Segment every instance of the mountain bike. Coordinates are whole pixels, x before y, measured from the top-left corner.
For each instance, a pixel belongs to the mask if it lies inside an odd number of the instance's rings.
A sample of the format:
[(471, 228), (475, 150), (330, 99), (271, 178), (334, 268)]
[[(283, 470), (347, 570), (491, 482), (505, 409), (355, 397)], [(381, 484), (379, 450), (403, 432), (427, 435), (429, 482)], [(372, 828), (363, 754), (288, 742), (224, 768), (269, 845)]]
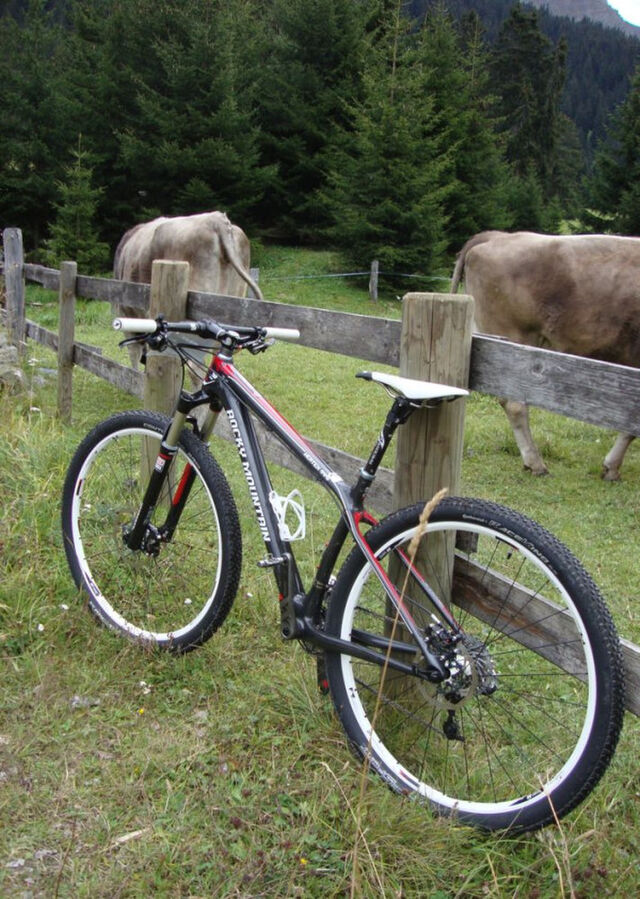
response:
[[(236, 367), (237, 352), (263, 353), (277, 339), (296, 339), (294, 329), (231, 326), (212, 321), (171, 322), (151, 319), (116, 319), (114, 326), (128, 334), (123, 341), (159, 352), (170, 350), (190, 369), (196, 362), (195, 338), (210, 345), (213, 354), (194, 393), (182, 389), (172, 417), (146, 411), (119, 412), (96, 426), (78, 446), (65, 479), (62, 504), (64, 546), (73, 577), (95, 615), (109, 628), (142, 645), (182, 653), (201, 645), (221, 626), (231, 608), (241, 575), (242, 539), (237, 509), (228, 481), (207, 445), (220, 412), (227, 417), (267, 554), (257, 565), (272, 570), (278, 594), (282, 638), (299, 641), (317, 657), (321, 684), (328, 690), (351, 747), (392, 789), (460, 822), (486, 829), (534, 830), (562, 817), (581, 802), (598, 782), (613, 755), (623, 718), (623, 673), (619, 640), (601, 595), (580, 563), (561, 542), (535, 522), (501, 505), (473, 498), (444, 497), (426, 518), (424, 502), (399, 510), (378, 521), (365, 509), (365, 498), (395, 431), (420, 407), (460, 401), (466, 390), (374, 371), (356, 375), (387, 390), (392, 402), (372, 450), (351, 486), (336, 473)], [(255, 427), (261, 421), (336, 501), (340, 515), (309, 586), (304, 586), (292, 547), (306, 527), (298, 491), (282, 496), (274, 490)], [(349, 540), (354, 546), (337, 562)]]

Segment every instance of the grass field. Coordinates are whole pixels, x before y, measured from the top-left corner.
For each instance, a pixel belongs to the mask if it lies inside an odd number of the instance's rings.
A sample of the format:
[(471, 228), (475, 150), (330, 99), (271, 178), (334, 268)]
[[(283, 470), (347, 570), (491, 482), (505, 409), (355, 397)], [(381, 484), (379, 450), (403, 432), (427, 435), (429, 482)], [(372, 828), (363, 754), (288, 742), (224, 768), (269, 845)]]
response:
[[(326, 700), (316, 692), (314, 663), (300, 647), (281, 642), (273, 583), (254, 563), (263, 555), (244, 483), (229, 446), (215, 446), (238, 496), (245, 542), (243, 578), (234, 609), (220, 632), (199, 651), (178, 659), (140, 652), (99, 627), (77, 596), (66, 567), (59, 528), (59, 497), (69, 456), (89, 427), (110, 413), (139, 403), (83, 371), (75, 372), (73, 425), (63, 428), (55, 418), (55, 362), (50, 353), (30, 343), (25, 367), (31, 390), (26, 396), (0, 394), (0, 484), (4, 510), (0, 530), (3, 576), (0, 586), (0, 653), (3, 675), (0, 721), (0, 894), (8, 896), (129, 897), (145, 896), (226, 897), (380, 896), (391, 897), (550, 897), (636, 894), (640, 871), (636, 846), (640, 820), (637, 719), (628, 716), (615, 760), (593, 795), (558, 828), (523, 837), (486, 836), (433, 818), (371, 779), (359, 809), (360, 771)], [(475, 395), (468, 404), (463, 475), (465, 493), (495, 499), (524, 511), (558, 534), (586, 564), (605, 594), (621, 635), (640, 643), (637, 543), (640, 484), (640, 447), (632, 446), (619, 484), (601, 482), (598, 469), (613, 435), (590, 426), (534, 410), (533, 427), (553, 474), (536, 480), (523, 471), (506, 420), (493, 399)], [(382, 392), (353, 378), (358, 361), (280, 344), (268, 353), (240, 364), (301, 432), (359, 455), (369, 451), (387, 404)], [(392, 295), (373, 305), (360, 285), (336, 279), (285, 281), (284, 277), (340, 270), (340, 260), (330, 254), (263, 248), (260, 253), (261, 282), (268, 298), (381, 315), (401, 314)], [(310, 483), (277, 470), (274, 485), (302, 490), (312, 526), (300, 550), (309, 573), (336, 511)], [(105, 305), (79, 303), (79, 337), (121, 357)], [(31, 289), (28, 316), (53, 327), (57, 316), (51, 294)]]

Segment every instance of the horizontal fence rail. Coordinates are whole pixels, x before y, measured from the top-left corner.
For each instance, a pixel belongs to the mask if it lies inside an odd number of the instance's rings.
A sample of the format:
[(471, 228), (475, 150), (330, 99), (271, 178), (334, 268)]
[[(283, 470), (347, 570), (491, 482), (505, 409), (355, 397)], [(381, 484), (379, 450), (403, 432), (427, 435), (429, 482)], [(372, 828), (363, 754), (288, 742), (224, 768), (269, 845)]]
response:
[[(586, 422), (640, 436), (640, 370), (511, 343), (500, 338), (473, 335), (471, 347), (469, 389), (524, 402)], [(296, 306), (279, 303), (196, 292), (187, 293), (187, 315), (189, 319), (209, 318), (240, 324), (299, 328), (301, 345), (394, 367), (399, 366), (402, 322), (389, 319)], [(81, 298), (125, 304), (145, 317), (149, 305), (150, 285), (77, 275), (74, 294)], [(73, 343), (73, 362), (130, 394), (143, 397), (144, 374), (103, 356), (101, 349), (77, 342)], [(627, 686), (627, 709), (640, 716), (640, 648), (624, 638), (622, 644)], [(394, 508), (394, 472), (387, 469), (381, 470), (369, 496), (371, 507), (383, 515)], [(310, 440), (310, 444), (346, 479), (352, 479), (363, 461), (338, 449)], [(308, 475), (268, 431), (258, 428), (268, 460), (303, 475)], [(23, 264), (23, 277), (51, 290), (60, 290), (60, 272), (40, 265)], [(24, 325), (25, 335), (57, 352), (60, 343), (57, 334), (27, 319)], [(227, 422), (221, 417), (215, 433), (225, 439), (232, 439)]]
[(513, 344), (501, 338), (475, 335), (472, 345), (470, 385), (472, 390), (523, 402), (601, 427), (609, 427), (640, 437), (640, 369), (585, 358), (543, 349)]
[[(474, 334), (472, 341), (469, 386), (471, 390), (523, 402), (588, 423), (640, 436), (640, 369), (600, 361), (512, 343), (500, 338)], [(300, 345), (398, 367), (401, 321), (265, 301), (194, 292), (189, 292), (187, 309), (189, 319), (212, 317), (239, 324), (296, 327), (301, 331)], [(123, 303), (145, 315), (149, 304), (149, 285), (78, 275), (75, 295), (84, 298)], [(59, 272), (37, 265), (25, 264), (25, 277), (49, 289), (59, 290)]]

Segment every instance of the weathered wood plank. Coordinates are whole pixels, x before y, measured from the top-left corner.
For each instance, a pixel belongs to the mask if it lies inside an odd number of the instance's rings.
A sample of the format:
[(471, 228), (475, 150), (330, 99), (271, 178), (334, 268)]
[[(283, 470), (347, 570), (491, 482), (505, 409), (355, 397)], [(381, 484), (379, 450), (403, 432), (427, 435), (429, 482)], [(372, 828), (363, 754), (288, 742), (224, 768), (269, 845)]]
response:
[(379, 269), (379, 260), (373, 259), (371, 264), (369, 286), (369, 297), (374, 302), (378, 300)]
[(498, 338), (473, 336), (470, 375), (470, 389), (520, 401), (603, 427), (610, 427), (640, 436), (640, 369), (559, 353), (549, 350), (518, 345)]
[[(579, 677), (583, 677), (582, 664), (581, 641), (573, 619), (549, 600), (503, 579), (496, 573), (481, 567), (459, 555), (455, 560), (453, 599), (454, 604), (487, 623), (543, 656), (561, 669)], [(640, 647), (622, 639), (623, 663), (625, 669), (626, 687), (625, 703), (628, 710), (640, 716)]]
[(26, 336), (36, 341), (36, 342), (49, 348), (56, 352), (58, 351), (58, 337), (57, 333), (53, 332), (26, 318), (25, 325), (25, 332)]
[[(428, 293), (411, 293), (404, 296), (400, 354), (400, 374), (406, 377), (463, 387), (467, 386), (473, 323), (473, 301), (471, 297)], [(465, 400), (454, 401), (417, 410), (398, 432), (396, 442), (394, 493), (395, 509), (432, 499), (444, 487), (453, 496), (459, 492), (464, 433)], [(449, 575), (451, 548), (446, 542), (439, 541), (430, 550), (430, 560), (435, 579), (442, 584), (450, 583)], [(395, 560), (390, 571), (402, 578)], [(420, 624), (427, 624), (421, 616), (416, 616)]]
[(300, 343), (306, 346), (366, 360), (392, 365), (399, 365), (399, 350), (400, 322), (382, 318), (284, 304), (272, 302), (194, 292), (188, 294), (188, 319), (213, 318), (227, 323), (298, 328), (301, 333)]
[(24, 265), (24, 273), (27, 280), (39, 283), (43, 288), (59, 291), (59, 281), (60, 273), (58, 270), (49, 268), (38, 264), (32, 264), (28, 263)]
[[(31, 320), (27, 319), (25, 322), (25, 335), (38, 343), (51, 349), (57, 353), (59, 341), (58, 334), (45, 328)], [(94, 345), (87, 344), (76, 340), (74, 347), (74, 355), (77, 347), (88, 350), (97, 355), (102, 355), (103, 349)]]
[(640, 717), (640, 646), (633, 644), (628, 639), (621, 638), (623, 661), (625, 672), (625, 707), (636, 715)]
[(57, 401), (57, 412), (63, 422), (70, 423), (72, 412), (73, 378), (72, 380), (75, 330), (75, 285), (77, 273), (77, 262), (61, 262), (59, 296), (59, 319)]
[[(91, 299), (113, 303), (122, 302), (138, 311), (142, 315), (146, 314), (149, 305), (150, 285), (130, 282), (122, 282), (107, 278), (101, 278), (78, 275), (76, 282), (76, 296), (87, 299)], [(58, 270), (47, 268), (41, 265), (31, 264), (24, 264), (25, 277), (29, 280), (40, 284), (47, 289), (58, 290), (60, 274)]]
[[(73, 363), (105, 380), (123, 391), (142, 398), (143, 394), (143, 373), (103, 356), (101, 348), (75, 342), (73, 353)], [(58, 335), (32, 321), (26, 320), (26, 335), (32, 339), (56, 352), (58, 348)]]
[(74, 347), (74, 363), (88, 371), (107, 381), (116, 387), (132, 395), (143, 398), (143, 372), (135, 370), (106, 357), (87, 346), (76, 343)]
[(6, 323), (9, 339), (17, 348), (19, 355), (23, 355), (25, 344), (25, 285), (23, 269), (24, 260), (22, 234), (21, 230), (17, 228), (6, 228), (3, 232), (5, 289), (6, 295)]
[[(152, 264), (152, 277), (148, 317), (154, 318), (161, 313), (165, 314), (168, 321), (183, 321), (185, 316), (190, 268), (189, 263), (164, 260), (154, 260)], [(173, 412), (181, 388), (183, 372), (181, 360), (174, 354), (148, 352), (145, 368), (145, 387), (144, 398), (145, 408), (168, 414)]]
[(91, 278), (78, 275), (76, 291), (78, 296), (91, 299), (106, 301), (113, 304), (121, 303), (135, 310), (142, 317), (147, 315), (150, 299), (150, 285), (131, 282), (121, 282), (103, 278)]
[[(400, 374), (407, 377), (464, 387), (468, 384), (470, 346), (472, 337), (473, 301), (471, 297), (429, 293), (410, 293), (403, 298)], [(432, 497), (443, 487), (453, 494), (458, 494), (462, 456), (465, 401), (457, 401), (417, 410), (397, 433), (395, 470), (398, 474), (394, 493), (397, 508)]]

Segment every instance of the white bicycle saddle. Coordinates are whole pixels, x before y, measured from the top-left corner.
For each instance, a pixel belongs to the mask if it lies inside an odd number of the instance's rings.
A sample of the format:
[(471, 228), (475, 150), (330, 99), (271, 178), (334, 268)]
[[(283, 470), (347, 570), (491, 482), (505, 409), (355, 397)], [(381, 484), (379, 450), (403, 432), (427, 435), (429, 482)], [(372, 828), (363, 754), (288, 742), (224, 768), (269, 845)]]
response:
[(424, 401), (449, 400), (468, 395), (469, 391), (465, 389), (439, 383), (407, 378), (400, 376), (373, 371), (374, 372), (359, 372), (357, 377), (376, 382), (382, 384), (393, 393), (414, 401)]

